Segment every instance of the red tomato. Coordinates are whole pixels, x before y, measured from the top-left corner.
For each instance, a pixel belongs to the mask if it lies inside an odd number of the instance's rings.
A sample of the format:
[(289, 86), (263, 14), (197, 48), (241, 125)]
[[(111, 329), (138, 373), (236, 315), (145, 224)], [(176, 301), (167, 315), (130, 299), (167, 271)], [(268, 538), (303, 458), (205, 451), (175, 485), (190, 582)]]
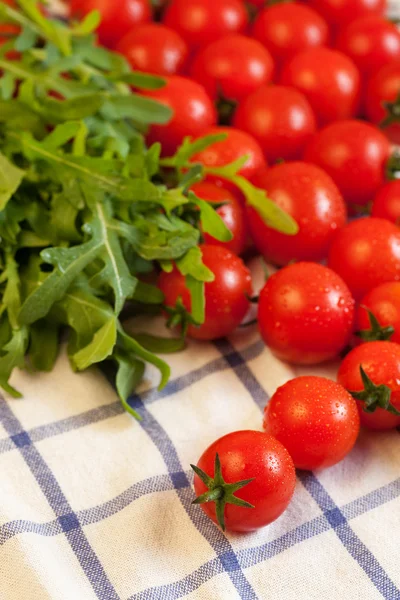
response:
[(351, 222), (337, 233), (330, 249), (328, 265), (342, 277), (349, 287), (355, 298), (359, 300), (369, 291), (381, 283), (400, 280), (400, 230), (393, 224), (383, 219), (368, 217)]
[[(388, 340), (398, 343), (400, 342), (400, 282), (388, 282), (380, 285), (369, 291), (362, 299), (356, 313), (356, 330), (362, 334), (359, 337), (360, 341), (371, 341)], [(377, 322), (377, 328), (371, 324), (369, 313), (371, 313)]]
[[(386, 409), (392, 407), (400, 411), (400, 345), (385, 341), (378, 341), (364, 344), (353, 349), (344, 359), (339, 369), (338, 376), (338, 382), (351, 392), (356, 397), (360, 416), (361, 425), (374, 430), (386, 430), (394, 428), (400, 425), (400, 416), (393, 413)], [(360, 368), (361, 366), (367, 377), (363, 380)], [(371, 412), (366, 412), (364, 408), (368, 408)]]
[[(252, 292), (251, 274), (242, 260), (226, 249), (220, 246), (210, 245), (202, 245), (203, 263), (214, 273), (215, 277), (214, 281), (205, 284), (205, 299), (206, 303), (205, 316), (205, 322), (199, 328), (191, 324), (188, 329), (188, 335), (194, 339), (211, 340), (227, 336), (241, 323), (249, 308), (249, 298)], [(159, 280), (159, 286), (165, 297), (165, 305), (169, 307), (175, 307), (177, 300), (181, 298), (183, 305), (189, 312), (191, 308), (191, 301), (190, 294), (185, 282), (185, 278), (176, 268), (170, 273), (161, 273)]]
[(164, 23), (178, 32), (192, 49), (204, 46), (231, 33), (242, 32), (246, 29), (248, 22), (248, 16), (243, 2), (239, 0), (172, 0), (166, 11), (164, 18)]
[(239, 255), (245, 250), (247, 243), (248, 231), (245, 210), (238, 198), (230, 191), (207, 181), (193, 185), (191, 189), (199, 198), (206, 200), (211, 203), (225, 203), (215, 210), (221, 217), (225, 224), (233, 235), (233, 239), (228, 242), (222, 242), (217, 240), (207, 233), (203, 234), (205, 244), (220, 245), (235, 254)]
[(307, 6), (293, 3), (282, 3), (265, 8), (256, 19), (252, 35), (263, 44), (271, 53), (275, 60), (281, 64), (286, 62), (298, 53), (306, 49), (326, 45), (328, 41), (329, 32), (327, 24), (317, 12)]
[(170, 107), (175, 113), (167, 125), (152, 125), (149, 131), (147, 139), (150, 144), (157, 141), (161, 142), (163, 155), (172, 155), (186, 136), (202, 136), (210, 126), (216, 123), (217, 117), (215, 108), (211, 100), (201, 85), (187, 78), (176, 76), (167, 77), (167, 85), (160, 89), (143, 91), (142, 94)]
[(116, 43), (134, 27), (138, 25), (151, 20), (152, 14), (150, 0), (118, 0), (118, 3), (114, 0), (70, 0), (69, 6), (71, 15), (75, 18), (82, 18), (95, 9), (101, 13), (101, 22), (97, 30), (100, 42), (105, 45), (110, 47), (114, 47)]
[(338, 0), (308, 0), (308, 4), (316, 10), (331, 24), (338, 26), (342, 26), (351, 22), (358, 18), (370, 15), (383, 16), (386, 14), (387, 6), (387, 0), (341, 0), (339, 3)]
[(234, 126), (252, 135), (259, 143), (267, 160), (273, 162), (279, 159), (290, 160), (300, 158), (308, 141), (316, 130), (316, 123), (314, 114), (309, 103), (303, 94), (292, 88), (276, 85), (278, 86), (263, 86), (251, 94), (239, 104), (234, 119)]
[(350, 394), (339, 384), (326, 378), (313, 376), (302, 376), (294, 379), (279, 387), (265, 407), (264, 425), (266, 432), (273, 436), (286, 447), (292, 458), (296, 468), (310, 470), (329, 467), (343, 460), (353, 447), (358, 437), (360, 422), (356, 404)]
[(360, 98), (360, 75), (356, 66), (348, 57), (341, 53), (327, 48), (315, 48), (301, 52), (287, 63), (282, 73), (281, 80), (282, 84), (295, 87), (305, 95), (310, 103), (320, 124), (323, 125), (338, 120), (350, 118), (358, 113)]
[(393, 117), (393, 122), (384, 127), (383, 131), (393, 143), (400, 144), (400, 124), (398, 121), (398, 116), (395, 112), (398, 105), (394, 104), (392, 112), (389, 107), (385, 107), (385, 103), (395, 103), (400, 94), (400, 60), (396, 60), (388, 64), (375, 73), (369, 81), (365, 98), (365, 107), (367, 119), (376, 124), (381, 124), (387, 117)]
[[(286, 509), (294, 493), (296, 478), (293, 462), (289, 454), (282, 444), (272, 437), (262, 432), (254, 431), (238, 431), (224, 436), (207, 448), (198, 461), (197, 468), (192, 466), (196, 472), (194, 479), (194, 487), (197, 496), (201, 496), (211, 489), (220, 488), (224, 501), (220, 506), (223, 517), (218, 519), (216, 512), (216, 502), (204, 499), (205, 503), (200, 504), (205, 513), (216, 523), (228, 530), (246, 532), (255, 530), (265, 526), (277, 519)], [(226, 489), (226, 484), (239, 484), (235, 490)], [(235, 498), (239, 499), (240, 505), (236, 504)], [(220, 462), (216, 458), (217, 454)]]
[(367, 16), (354, 21), (340, 34), (337, 44), (337, 48), (351, 58), (363, 74), (369, 75), (375, 73), (377, 69), (381, 68), (392, 60), (400, 58), (400, 34), (394, 24), (381, 17), (371, 16)]
[(221, 97), (231, 100), (240, 101), (263, 84), (267, 83), (271, 80), (274, 67), (272, 58), (268, 51), (257, 41), (238, 34), (232, 34), (210, 44), (197, 55), (191, 67), (191, 76), (197, 81), (202, 84), (213, 99)]
[(249, 224), (252, 237), (258, 249), (268, 261), (278, 265), (285, 265), (294, 260), (307, 260), (318, 261), (326, 258), (336, 230), (346, 224), (346, 207), (340, 192), (327, 174), (313, 165), (301, 162), (291, 162), (278, 165), (261, 173), (253, 181), (255, 185), (267, 191), (268, 197), (295, 219), (299, 226), (299, 232), (293, 236), (288, 236), (268, 227), (254, 208), (247, 206)]
[(316, 364), (335, 357), (347, 346), (352, 333), (354, 317), (354, 301), (349, 290), (340, 277), (329, 268), (315, 263), (299, 262), (284, 268), (270, 277), (260, 294), (258, 313), (259, 328), (264, 341), (279, 358), (296, 364)]
[(238, 173), (247, 179), (251, 179), (258, 171), (266, 166), (266, 163), (261, 148), (254, 138), (245, 132), (239, 130), (232, 127), (211, 127), (201, 135), (226, 134), (227, 138), (210, 146), (203, 151), (198, 153), (192, 158), (192, 162), (198, 162), (208, 167), (218, 167), (230, 164), (235, 161), (244, 156), (248, 156), (248, 160)]
[(132, 68), (138, 70), (159, 75), (172, 75), (182, 73), (188, 56), (188, 48), (186, 43), (177, 32), (159, 23), (152, 23), (150, 24), (144, 24), (133, 29), (118, 43), (116, 50), (125, 56), (131, 64)]
[(310, 143), (305, 153), (305, 160), (318, 165), (330, 175), (339, 188), (347, 203), (363, 206), (372, 201), (379, 188), (383, 185), (385, 174), (385, 168), (391, 151), (389, 142), (382, 132), (374, 126), (361, 121), (349, 120), (331, 124), (316, 134)]
[(400, 180), (394, 180), (385, 184), (378, 192), (374, 200), (371, 211), (371, 216), (386, 219), (398, 225), (400, 221)]

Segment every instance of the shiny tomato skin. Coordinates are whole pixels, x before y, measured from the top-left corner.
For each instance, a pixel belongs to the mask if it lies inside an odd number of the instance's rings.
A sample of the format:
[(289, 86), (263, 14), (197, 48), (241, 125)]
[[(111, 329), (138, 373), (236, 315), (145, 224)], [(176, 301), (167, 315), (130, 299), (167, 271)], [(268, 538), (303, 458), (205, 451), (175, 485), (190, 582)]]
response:
[(386, 219), (397, 225), (400, 223), (400, 180), (394, 180), (388, 182), (382, 186), (376, 195), (372, 205), (371, 216)]
[(143, 91), (142, 94), (170, 107), (175, 112), (169, 123), (162, 125), (151, 125), (146, 141), (151, 144), (158, 141), (162, 143), (162, 152), (164, 156), (173, 154), (186, 136), (200, 137), (206, 132), (208, 128), (216, 123), (217, 117), (215, 107), (203, 87), (199, 84), (187, 78), (179, 76), (166, 77), (166, 86), (160, 89)]
[(386, 220), (372, 217), (367, 217), (350, 222), (336, 234), (330, 249), (328, 260), (328, 266), (341, 276), (348, 286), (356, 300), (360, 300), (365, 294), (378, 285), (387, 282), (400, 280), (400, 229), (393, 224)]
[[(391, 342), (400, 343), (400, 282), (388, 282), (380, 285), (369, 291), (362, 299), (356, 311), (356, 331), (369, 330), (371, 327), (368, 315), (368, 310), (372, 313), (378, 321), (381, 327), (393, 326), (395, 330), (390, 339)], [(359, 338), (360, 343), (364, 342)]]
[(302, 376), (294, 379), (279, 387), (266, 406), (264, 416), (264, 425), (266, 432), (273, 436), (285, 446), (292, 457), (295, 467), (299, 469), (311, 470), (333, 466), (345, 458), (354, 446), (358, 436), (360, 424), (356, 403), (350, 394), (339, 384), (326, 378), (314, 376)]
[(239, 34), (232, 34), (212, 43), (199, 52), (193, 61), (190, 71), (191, 77), (203, 85), (210, 96), (216, 101), (219, 97), (235, 101), (240, 101), (262, 85), (271, 81), (274, 69), (274, 64), (270, 53), (258, 41)]
[(282, 72), (280, 82), (284, 85), (295, 87), (305, 95), (313, 109), (320, 126), (339, 120), (355, 117), (359, 110), (361, 83), (359, 71), (351, 59), (340, 52), (330, 49), (321, 47), (306, 50), (293, 57), (285, 66)]
[[(338, 372), (338, 382), (351, 392), (358, 392), (364, 389), (361, 377), (360, 366), (362, 366), (365, 372), (375, 385), (386, 385), (392, 390), (390, 402), (396, 409), (400, 411), (400, 346), (392, 342), (382, 341), (377, 341), (360, 345), (353, 349), (342, 362)], [(368, 413), (363, 410), (363, 402), (356, 400), (360, 416), (361, 425), (373, 430), (388, 430), (400, 426), (400, 417), (393, 414), (379, 407), (372, 413)]]
[(348, 27), (343, 30), (339, 36), (337, 43), (337, 48), (352, 59), (362, 74), (367, 75), (373, 74), (379, 69), (393, 60), (400, 58), (400, 34), (396, 26), (384, 18), (372, 16), (367, 16), (352, 22)]
[[(214, 273), (215, 277), (214, 281), (205, 284), (205, 322), (199, 327), (189, 326), (188, 335), (193, 338), (203, 340), (212, 340), (227, 336), (241, 323), (249, 308), (249, 298), (252, 292), (252, 285), (250, 272), (240, 258), (221, 246), (209, 245), (201, 246), (204, 264)], [(166, 306), (174, 307), (179, 297), (181, 297), (183, 304), (189, 312), (191, 308), (191, 298), (183, 277), (175, 267), (171, 273), (162, 272), (159, 279), (159, 287), (164, 294)]]
[(339, 26), (343, 26), (361, 17), (373, 15), (384, 17), (387, 10), (387, 0), (343, 0), (339, 2), (336, 0), (308, 0), (308, 4), (321, 14), (331, 25)]
[(194, 185), (190, 188), (198, 197), (211, 203), (225, 203), (215, 210), (217, 212), (233, 235), (233, 239), (228, 242), (221, 242), (205, 232), (203, 235), (205, 244), (211, 244), (221, 246), (227, 249), (236, 255), (240, 255), (246, 249), (248, 234), (248, 228), (245, 210), (239, 199), (230, 191), (210, 182), (204, 181)]
[[(400, 60), (396, 60), (391, 62), (380, 69), (369, 79), (365, 96), (365, 111), (367, 119), (376, 125), (380, 125), (388, 115), (387, 109), (385, 108), (384, 103), (390, 103), (395, 102), (400, 93)], [(395, 122), (381, 129), (394, 144), (400, 144), (400, 123)]]
[(338, 187), (347, 203), (362, 206), (372, 201), (377, 191), (383, 184), (385, 176), (385, 168), (391, 152), (390, 144), (387, 138), (379, 129), (372, 125), (358, 120), (346, 120), (329, 125), (317, 133), (310, 142), (305, 152), (304, 159), (319, 166), (329, 174)]
[(305, 96), (293, 88), (277, 85), (260, 87), (241, 102), (236, 111), (233, 122), (234, 126), (252, 135), (259, 143), (268, 162), (273, 162), (279, 159), (290, 160), (301, 158), (303, 152), (312, 135), (316, 132), (316, 120), (312, 109)]
[[(296, 483), (296, 477), (292, 459), (282, 444), (272, 437), (262, 432), (249, 430), (234, 432), (226, 435), (216, 441), (207, 448), (196, 465), (210, 476), (214, 477), (214, 463), (217, 452), (221, 463), (222, 476), (227, 483), (231, 483), (254, 478), (253, 481), (234, 494), (236, 496), (252, 504), (255, 508), (245, 508), (227, 504), (225, 508), (225, 520), (227, 530), (241, 532), (249, 532), (265, 526), (276, 520), (286, 509), (293, 495)], [(200, 504), (205, 513), (216, 523), (215, 502)], [(194, 486), (197, 497), (206, 492), (207, 488), (196, 474), (194, 480)]]
[(172, 0), (167, 8), (163, 20), (165, 24), (178, 32), (192, 49), (197, 49), (205, 46), (231, 33), (240, 33), (246, 30), (248, 23), (248, 15), (244, 3), (240, 0)]
[(266, 344), (280, 359), (297, 364), (317, 364), (336, 357), (347, 345), (352, 334), (354, 319), (354, 301), (348, 288), (342, 279), (330, 269), (316, 263), (300, 262), (285, 267), (270, 277), (260, 294), (258, 313), (259, 329)]
[(264, 9), (255, 20), (253, 31), (253, 37), (258, 40), (266, 47), (277, 62), (282, 65), (298, 53), (307, 49), (327, 45), (329, 36), (328, 25), (316, 11), (306, 5), (291, 3), (278, 3)]
[(130, 63), (132, 69), (154, 74), (159, 75), (173, 75), (182, 73), (184, 69), (188, 56), (188, 48), (186, 42), (181, 38), (177, 32), (159, 23), (149, 23), (136, 27), (132, 30), (120, 40), (116, 47), (116, 51), (124, 55)]
[(247, 206), (248, 219), (252, 237), (258, 249), (268, 262), (281, 266), (285, 265), (294, 260), (309, 261), (319, 261), (327, 257), (330, 245), (337, 230), (345, 225), (347, 215), (346, 206), (338, 189), (329, 176), (319, 168), (305, 162), (290, 162), (277, 165), (260, 173), (252, 182), (258, 187), (266, 190), (269, 198), (295, 219), (299, 227), (299, 231), (294, 237), (283, 234), (267, 226), (254, 208)]
[(81, 19), (93, 10), (99, 10), (101, 17), (101, 22), (97, 31), (100, 42), (106, 46), (113, 48), (123, 36), (136, 26), (151, 20), (152, 16), (151, 4), (150, 0), (118, 0), (118, 3), (114, 0), (70, 0), (69, 5), (70, 13), (73, 18)]

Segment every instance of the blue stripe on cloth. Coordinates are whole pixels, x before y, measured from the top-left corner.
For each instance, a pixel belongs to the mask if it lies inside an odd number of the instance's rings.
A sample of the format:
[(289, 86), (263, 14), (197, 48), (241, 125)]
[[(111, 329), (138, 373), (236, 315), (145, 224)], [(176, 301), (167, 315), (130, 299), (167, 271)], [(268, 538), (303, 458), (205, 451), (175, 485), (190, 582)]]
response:
[(119, 597), (107, 576), (104, 569), (86, 537), (76, 515), (73, 512), (54, 475), (35, 446), (31, 442), (28, 434), (24, 432), (21, 424), (4, 398), (0, 397), (0, 421), (15, 443), (50, 506), (58, 518), (59, 523), (84, 572), (97, 596), (101, 600), (119, 600)]

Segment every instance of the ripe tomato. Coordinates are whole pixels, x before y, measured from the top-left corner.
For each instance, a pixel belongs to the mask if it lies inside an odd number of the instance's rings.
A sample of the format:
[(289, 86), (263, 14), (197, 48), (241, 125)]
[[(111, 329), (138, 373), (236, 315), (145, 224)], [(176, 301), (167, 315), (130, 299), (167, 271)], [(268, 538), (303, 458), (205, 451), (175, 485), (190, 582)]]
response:
[[(365, 99), (365, 108), (367, 119), (376, 124), (380, 124), (386, 119), (392, 117), (393, 121), (383, 128), (383, 131), (393, 143), (400, 144), (400, 124), (395, 111), (398, 109), (398, 103), (396, 106), (396, 101), (400, 94), (400, 60), (396, 60), (388, 64), (383, 67), (372, 76), (368, 83)], [(385, 103), (393, 103), (393, 108), (385, 107)]]
[(295, 219), (299, 226), (299, 232), (293, 236), (288, 236), (268, 227), (255, 209), (250, 206), (247, 207), (249, 225), (252, 237), (258, 249), (266, 259), (277, 265), (285, 265), (294, 260), (311, 260), (318, 261), (327, 257), (328, 251), (336, 230), (346, 224), (346, 207), (340, 192), (327, 174), (313, 165), (301, 162), (291, 162), (278, 165), (259, 174), (253, 181), (255, 185), (266, 190), (269, 198)]
[[(388, 430), (400, 425), (400, 416), (395, 414), (400, 408), (400, 345), (385, 341), (378, 341), (364, 344), (353, 349), (344, 359), (339, 369), (338, 376), (338, 382), (351, 392), (357, 400), (357, 405), (359, 410), (361, 425), (374, 430)], [(364, 375), (360, 368), (364, 369)]]
[(258, 318), (261, 334), (265, 342), (278, 357), (284, 360), (299, 364), (316, 364), (334, 358), (345, 348), (351, 337), (354, 318), (354, 301), (348, 288), (341, 278), (329, 268), (315, 263), (299, 262), (284, 268), (270, 277), (260, 294), (258, 310)]
[(381, 283), (400, 280), (400, 230), (393, 224), (383, 219), (367, 217), (352, 222), (337, 232), (330, 249), (328, 263), (330, 267), (340, 275), (349, 287), (355, 299), (359, 300), (369, 291)]
[(123, 37), (116, 47), (116, 50), (125, 56), (131, 64), (132, 69), (160, 75), (172, 75), (182, 73), (188, 56), (188, 48), (186, 43), (177, 32), (159, 23), (150, 23), (136, 27)]
[(197, 81), (203, 85), (211, 97), (216, 100), (220, 97), (235, 101), (240, 101), (262, 85), (269, 82), (272, 77), (274, 66), (272, 58), (268, 51), (256, 40), (237, 34), (232, 34), (214, 42), (203, 49), (196, 57), (191, 68), (191, 76)]
[(314, 48), (302, 52), (298, 54), (286, 64), (282, 73), (281, 84), (295, 87), (307, 97), (321, 126), (333, 121), (350, 118), (358, 113), (360, 98), (360, 75), (356, 66), (348, 57), (341, 53), (327, 48)]
[(351, 58), (363, 74), (369, 75), (374, 73), (380, 68), (388, 63), (392, 60), (400, 58), (400, 34), (394, 24), (381, 17), (371, 16), (367, 16), (352, 22), (340, 35), (337, 42), (337, 48)]
[[(249, 298), (252, 292), (251, 274), (242, 260), (226, 249), (220, 246), (210, 245), (202, 245), (203, 263), (214, 273), (215, 277), (214, 281), (205, 284), (205, 321), (199, 328), (191, 324), (188, 329), (188, 335), (194, 339), (211, 340), (227, 336), (241, 323), (249, 308)], [(184, 306), (189, 312), (191, 308), (191, 297), (184, 278), (175, 267), (171, 273), (161, 273), (159, 280), (159, 286), (165, 297), (164, 303), (168, 307), (175, 307), (177, 301), (180, 297)]]
[(172, 0), (167, 9), (164, 16), (164, 23), (178, 32), (192, 49), (197, 49), (225, 36), (230, 33), (240, 33), (246, 29), (248, 22), (248, 16), (243, 2), (239, 0)]
[(327, 24), (317, 12), (307, 6), (293, 3), (282, 3), (273, 5), (264, 9), (257, 18), (254, 25), (253, 36), (266, 47), (277, 62), (282, 65), (298, 53), (306, 49), (327, 44), (329, 33)]
[(316, 10), (331, 24), (337, 26), (342, 26), (351, 22), (358, 18), (370, 15), (383, 16), (386, 14), (387, 6), (387, 0), (343, 0), (339, 2), (336, 0), (308, 0), (308, 4)]
[(239, 104), (234, 119), (234, 126), (252, 135), (259, 143), (267, 160), (273, 162), (279, 159), (290, 160), (300, 158), (308, 141), (316, 130), (316, 124), (315, 117), (310, 105), (305, 96), (293, 88), (278, 85), (274, 86), (262, 86), (251, 94)]
[(391, 151), (389, 142), (382, 132), (374, 126), (361, 121), (349, 120), (331, 124), (316, 134), (311, 141), (305, 153), (305, 160), (318, 165), (330, 175), (339, 188), (348, 203), (363, 206), (372, 201), (379, 188), (383, 185), (385, 174), (385, 167)]
[(264, 425), (266, 432), (273, 436), (285, 446), (292, 458), (296, 468), (310, 470), (329, 467), (343, 460), (353, 447), (358, 436), (360, 424), (356, 403), (348, 392), (339, 384), (326, 378), (313, 376), (302, 376), (294, 379), (279, 387), (266, 406), (264, 416)]
[(387, 182), (378, 192), (374, 199), (371, 211), (371, 216), (386, 219), (398, 225), (400, 221), (400, 180), (392, 180), (394, 181)]
[(147, 138), (149, 143), (161, 142), (163, 155), (172, 155), (186, 136), (202, 136), (209, 127), (216, 123), (217, 117), (215, 108), (211, 100), (201, 85), (187, 78), (176, 76), (167, 77), (167, 83), (165, 87), (155, 90), (145, 90), (142, 94), (170, 107), (174, 112), (172, 119), (166, 125), (151, 125)]
[(389, 340), (396, 343), (400, 343), (400, 282), (388, 282), (380, 285), (369, 291), (362, 299), (356, 311), (356, 327), (359, 335), (360, 341), (370, 341)]
[(101, 17), (101, 22), (97, 30), (99, 37), (101, 43), (112, 48), (115, 47), (116, 43), (134, 27), (138, 25), (151, 20), (152, 14), (150, 0), (119, 0), (116, 2), (113, 0), (70, 0), (69, 5), (70, 13), (73, 18), (82, 18), (94, 10), (99, 10)]
[(235, 254), (240, 255), (245, 249), (247, 244), (248, 232), (245, 210), (238, 198), (230, 191), (207, 181), (203, 182), (193, 185), (191, 189), (199, 198), (206, 200), (211, 203), (225, 203), (215, 210), (221, 217), (223, 221), (233, 235), (233, 239), (228, 242), (222, 242), (217, 240), (207, 233), (203, 234), (205, 244), (220, 245)]
[[(293, 462), (289, 454), (282, 444), (269, 435), (258, 431), (237, 431), (224, 436), (209, 446), (201, 456), (196, 467), (192, 466), (195, 471), (194, 484), (197, 500), (206, 514), (224, 530), (247, 532), (264, 527), (278, 518), (286, 509), (294, 493), (296, 478)], [(215, 501), (215, 490), (212, 502), (203, 494), (216, 489), (221, 489), (220, 499)], [(236, 489), (225, 487), (237, 483)]]
[(247, 133), (232, 127), (212, 127), (202, 133), (202, 135), (223, 134), (227, 135), (226, 139), (220, 142), (215, 143), (193, 157), (191, 162), (198, 162), (209, 167), (218, 167), (230, 164), (235, 161), (244, 156), (248, 156), (248, 160), (238, 173), (247, 179), (251, 179), (258, 171), (266, 166), (266, 163), (261, 148), (255, 139)]

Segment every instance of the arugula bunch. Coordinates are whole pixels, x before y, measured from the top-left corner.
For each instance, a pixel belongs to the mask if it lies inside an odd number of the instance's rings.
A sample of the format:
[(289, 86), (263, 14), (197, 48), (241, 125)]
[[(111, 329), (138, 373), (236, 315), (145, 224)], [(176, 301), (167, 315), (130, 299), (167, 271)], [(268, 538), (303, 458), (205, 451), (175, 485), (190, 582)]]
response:
[(174, 262), (185, 278), (192, 295), (192, 321), (201, 324), (204, 319), (204, 283), (213, 279), (213, 274), (204, 266), (198, 244), (201, 239), (200, 228), (220, 240), (227, 241), (231, 235), (213, 208), (187, 190), (210, 172), (233, 181), (272, 226), (288, 233), (296, 233), (296, 224), (259, 191), (237, 174), (243, 162), (208, 170), (189, 161), (194, 154), (221, 138), (216, 135), (193, 142), (187, 139), (173, 158), (160, 159), (160, 145), (145, 148), (143, 134), (150, 123), (166, 123), (171, 117), (171, 110), (130, 90), (161, 87), (163, 79), (131, 71), (124, 58), (97, 45), (94, 32), (100, 19), (95, 11), (80, 23), (70, 25), (46, 18), (33, 0), (18, 0), (18, 9), (0, 4), (0, 21), (15, 24), (20, 32), (0, 46), (0, 311), (0, 386), (14, 397), (21, 396), (8, 382), (14, 367), (51, 371), (56, 359), (62, 331), (68, 333), (68, 353), (73, 370), (81, 370), (108, 360), (114, 365), (117, 391), (126, 409), (135, 415), (126, 401), (143, 376), (146, 361), (156, 366), (161, 372), (160, 388), (169, 380), (169, 366), (155, 354), (181, 350), (184, 340), (156, 338), (145, 334), (129, 336), (122, 327), (121, 314), (127, 302), (135, 315), (146, 311), (149, 305), (160, 311), (164, 297), (156, 286), (145, 282), (146, 275), (158, 269), (171, 270)]

